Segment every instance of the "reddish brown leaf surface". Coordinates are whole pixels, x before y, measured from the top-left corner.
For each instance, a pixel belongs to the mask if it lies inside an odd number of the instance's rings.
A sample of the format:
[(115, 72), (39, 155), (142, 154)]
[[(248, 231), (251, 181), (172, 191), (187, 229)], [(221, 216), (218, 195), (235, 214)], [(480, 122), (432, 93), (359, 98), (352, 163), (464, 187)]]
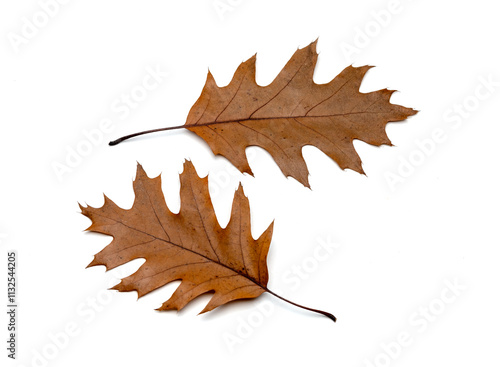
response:
[(216, 218), (208, 191), (208, 179), (198, 177), (192, 164), (188, 160), (180, 177), (181, 185), (180, 191), (181, 205), (179, 214), (173, 214), (167, 207), (161, 188), (161, 177), (150, 179), (139, 164), (134, 185), (135, 199), (131, 209), (122, 209), (105, 196), (104, 205), (100, 208), (80, 206), (83, 214), (93, 222), (87, 230), (111, 236), (113, 241), (96, 255), (88, 267), (103, 265), (109, 270), (138, 258), (147, 260), (135, 273), (125, 278), (113, 288), (121, 292), (136, 291), (140, 297), (175, 280), (181, 280), (181, 284), (159, 310), (180, 310), (193, 299), (205, 293), (214, 292), (213, 296), (201, 313), (206, 312), (234, 300), (255, 298), (266, 292), (298, 307), (321, 314), (335, 321), (336, 317), (327, 312), (299, 305), (276, 294), (267, 288), (268, 279), (267, 258), (273, 228), (272, 223), (257, 241), (251, 236), (249, 203), (240, 185), (235, 194), (230, 220), (225, 229), (221, 228)]
[(137, 272), (123, 279), (114, 289), (121, 291), (137, 291), (140, 297), (172, 281), (183, 280), (172, 296), (159, 310), (179, 310), (199, 295), (214, 291), (213, 296), (202, 312), (208, 311), (236, 299), (254, 298), (266, 291), (268, 276), (266, 260), (272, 234), (272, 225), (255, 241), (251, 235), (249, 205), (240, 185), (236, 192), (229, 224), (223, 230), (218, 223), (209, 197), (207, 179), (199, 179), (191, 162), (186, 162), (181, 177), (181, 208), (178, 214), (172, 214), (166, 205), (162, 191), (160, 177), (150, 179), (139, 164), (134, 184), (135, 200), (131, 209), (121, 209), (105, 196), (105, 203), (101, 208), (81, 207), (82, 213), (92, 220), (92, 224), (87, 230), (113, 236), (113, 241), (97, 254), (89, 266), (104, 265), (108, 270), (136, 259), (142, 258), (146, 260)]
[(313, 76), (317, 58), (315, 41), (308, 46), (297, 51), (270, 85), (262, 87), (257, 84), (255, 78), (256, 55), (240, 65), (236, 71), (230, 84), (225, 87), (218, 87), (210, 71), (200, 97), (190, 110), (185, 124), (135, 133), (110, 142), (112, 146), (133, 137), (153, 132), (185, 128), (195, 133), (207, 142), (214, 153), (226, 157), (242, 172), (251, 173), (244, 149), (250, 146), (258, 146), (268, 150), (284, 174), (292, 177), (308, 187), (308, 170), (302, 155), (302, 149), (306, 144), (317, 147), (335, 161), (343, 169), (350, 169), (363, 173), (362, 163), (353, 145), (353, 140), (360, 140), (375, 146), (392, 145), (384, 129), (387, 123), (405, 120), (408, 116), (416, 114), (416, 110), (393, 104), (389, 100), (394, 90), (385, 89), (363, 94), (359, 90), (363, 77), (372, 66), (348, 67), (327, 84), (314, 84)]
[(339, 164), (342, 169), (348, 168), (363, 173), (361, 161), (353, 146), (353, 140), (358, 139), (373, 145), (391, 144), (385, 132), (385, 125), (391, 121), (401, 121), (414, 114), (415, 110), (389, 103), (393, 91), (385, 89), (369, 93), (358, 92), (361, 82), (370, 66), (356, 67), (349, 66), (329, 83), (320, 85), (314, 83), (313, 75), (317, 59), (316, 41), (306, 47), (298, 49), (270, 86), (260, 87), (255, 80), (255, 56), (240, 65), (227, 87), (218, 87), (210, 71), (200, 97), (191, 109), (184, 127), (197, 134), (208, 143), (214, 153), (226, 157), (242, 172), (252, 173), (244, 153), (247, 146), (258, 146), (268, 150), (285, 175), (293, 177), (308, 187), (308, 171), (302, 155), (302, 147), (306, 145), (316, 146)]

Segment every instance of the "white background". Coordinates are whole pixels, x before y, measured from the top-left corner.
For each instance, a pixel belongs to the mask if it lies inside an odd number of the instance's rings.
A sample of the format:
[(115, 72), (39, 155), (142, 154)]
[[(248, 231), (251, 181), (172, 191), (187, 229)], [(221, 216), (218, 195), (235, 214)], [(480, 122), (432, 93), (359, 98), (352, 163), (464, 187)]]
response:
[[(45, 0), (4, 2), (0, 6), (1, 41), (0, 46), (0, 151), (2, 175), (0, 197), (1, 364), (11, 366), (143, 366), (216, 364), (223, 366), (287, 365), (381, 366), (498, 365), (500, 319), (498, 207), (500, 203), (498, 165), (500, 54), (498, 8), (492, 0), (460, 1), (237, 1), (71, 1), (43, 11)], [(179, 313), (154, 311), (178, 286), (174, 283), (136, 302), (136, 294), (105, 290), (139, 267), (141, 260), (105, 274), (103, 267), (84, 268), (111, 238), (82, 232), (91, 222), (79, 213), (78, 202), (101, 207), (104, 192), (121, 207), (130, 207), (133, 200), (132, 184), (137, 160), (151, 177), (161, 174), (167, 203), (174, 211), (179, 209), (179, 177), (184, 159), (192, 160), (200, 176), (210, 173), (210, 188), (219, 222), (227, 224), (234, 189), (241, 180), (251, 205), (254, 238), (275, 219), (275, 231), (269, 255), (270, 288), (298, 303), (332, 312), (339, 318), (337, 323), (294, 307), (266, 294), (253, 301), (237, 302), (197, 317), (209, 297), (202, 296)], [(190, 107), (199, 95), (209, 67), (219, 85), (226, 85), (239, 64), (257, 52), (257, 82), (267, 86), (297, 48), (318, 39), (319, 58), (314, 81), (326, 83), (348, 65), (376, 65), (366, 76), (360, 90), (398, 89), (390, 101), (422, 111), (403, 123), (388, 124), (387, 133), (395, 146), (378, 148), (356, 142), (367, 176), (343, 170), (313, 146), (304, 148), (312, 190), (284, 177), (265, 150), (248, 148), (255, 177), (238, 174), (224, 158), (214, 157), (205, 143), (187, 131), (162, 133), (109, 148), (107, 141), (132, 132), (184, 123)], [(14, 248), (18, 254), (18, 359), (10, 362), (6, 356), (6, 253)], [(137, 106), (126, 113), (119, 99), (139, 89), (150, 68), (167, 73)], [(103, 119), (111, 121), (108, 131), (95, 133)], [(86, 156), (78, 160), (68, 152), (86, 148)], [(65, 165), (68, 171), (58, 174), (54, 168)], [(94, 131), (93, 143), (84, 134)], [(483, 81), (493, 80), (489, 92)]]

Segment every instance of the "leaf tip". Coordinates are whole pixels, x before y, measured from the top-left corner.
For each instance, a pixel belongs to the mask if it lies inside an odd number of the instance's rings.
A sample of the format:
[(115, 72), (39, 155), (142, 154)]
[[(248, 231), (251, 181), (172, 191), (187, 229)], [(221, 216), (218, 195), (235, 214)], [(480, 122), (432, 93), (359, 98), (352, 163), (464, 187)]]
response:
[(125, 290), (124, 286), (122, 281), (121, 281), (112, 287), (108, 288), (108, 290), (114, 290), (119, 291), (121, 292)]
[(349, 165), (344, 167), (341, 167), (344, 172), (346, 169), (350, 169), (362, 175), (367, 176), (366, 173), (363, 168), (361, 162), (360, 162), (353, 166)]
[[(183, 164), (183, 174), (186, 174), (190, 176), (193, 174), (199, 177), (196, 172), (194, 165), (191, 160), (187, 159), (186, 159)], [(181, 176), (182, 178), (182, 175)]]
[(88, 206), (85, 202), (85, 206), (83, 206), (80, 202), (77, 202), (82, 214), (86, 215), (83, 213), (85, 212)]
[(140, 180), (144, 180), (149, 179), (149, 177), (146, 173), (142, 165), (138, 162), (137, 161), (136, 176), (134, 181)]
[(313, 53), (317, 53), (317, 45), (319, 38), (319, 36), (317, 36), (317, 38), (312, 42), (311, 43), (309, 46), (311, 49), (311, 50)]
[(176, 306), (168, 303), (168, 301), (164, 303), (158, 308), (154, 310), (159, 311), (166, 311), (175, 310), (179, 311), (179, 308)]
[(199, 316), (208, 312), (210, 310), (208, 310), (205, 308), (196, 315)]
[(237, 188), (235, 190), (235, 195), (238, 194), (238, 195), (240, 194), (244, 195), (246, 198), (246, 194), (245, 196), (244, 191), (243, 186), (241, 180), (238, 184)]
[(216, 86), (216, 83), (212, 73), (211, 72), (209, 68), (208, 67), (206, 80), (205, 85), (206, 86)]
[(305, 180), (303, 184), (305, 188), (311, 190), (312, 192), (312, 190), (309, 180), (310, 175), (307, 175), (305, 178)]
[(105, 266), (107, 272), (107, 268), (106, 265), (99, 262), (95, 256), (92, 261), (86, 266), (86, 269), (92, 267), (101, 265)]

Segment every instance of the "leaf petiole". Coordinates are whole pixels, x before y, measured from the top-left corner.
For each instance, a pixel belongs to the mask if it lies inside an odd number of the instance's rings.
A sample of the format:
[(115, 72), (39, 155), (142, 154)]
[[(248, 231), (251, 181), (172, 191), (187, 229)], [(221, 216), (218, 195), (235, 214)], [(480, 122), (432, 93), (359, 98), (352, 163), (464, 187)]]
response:
[(185, 127), (184, 125), (180, 125), (178, 126), (174, 126), (168, 127), (149, 130), (131, 134), (122, 137), (113, 141), (110, 141), (109, 144), (110, 146), (114, 146), (122, 142), (131, 138), (146, 134), (164, 131), (173, 130), (182, 128), (186, 128)]
[(336, 322), (336, 317), (332, 314), (325, 311), (315, 309), (304, 306), (298, 304), (288, 300), (282, 297), (277, 294), (266, 288), (265, 288), (267, 292), (280, 299), (295, 306), (303, 309), (321, 314)]

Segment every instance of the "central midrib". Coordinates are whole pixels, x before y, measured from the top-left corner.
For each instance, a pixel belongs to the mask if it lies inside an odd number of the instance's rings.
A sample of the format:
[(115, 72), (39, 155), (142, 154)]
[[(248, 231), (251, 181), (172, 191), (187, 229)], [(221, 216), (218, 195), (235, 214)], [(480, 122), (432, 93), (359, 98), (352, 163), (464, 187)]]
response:
[(232, 271), (237, 274), (247, 279), (252, 282), (265, 291), (268, 291), (267, 287), (259, 283), (254, 279), (228, 266), (221, 262), (208, 257), (207, 256), (177, 244), (171, 241), (158, 237), (146, 232), (128, 225), (119, 220), (112, 218), (96, 213), (95, 214), (123, 225), (126, 227), (139, 232), (147, 235), (154, 238), (154, 239), (159, 240), (177, 247), (181, 249), (192, 253), (202, 257), (214, 263)]
[(191, 128), (201, 127), (206, 126), (219, 124), (223, 124), (243, 122), (252, 122), (264, 120), (272, 120), (295, 119), (315, 119), (325, 117), (338, 117), (355, 115), (364, 114), (379, 114), (385, 112), (379, 111), (364, 111), (362, 112), (350, 112), (344, 113), (323, 115), (307, 116), (282, 116), (276, 117), (248, 118), (227, 120), (221, 121), (212, 121), (204, 123), (187, 124), (166, 128), (168, 129)]

